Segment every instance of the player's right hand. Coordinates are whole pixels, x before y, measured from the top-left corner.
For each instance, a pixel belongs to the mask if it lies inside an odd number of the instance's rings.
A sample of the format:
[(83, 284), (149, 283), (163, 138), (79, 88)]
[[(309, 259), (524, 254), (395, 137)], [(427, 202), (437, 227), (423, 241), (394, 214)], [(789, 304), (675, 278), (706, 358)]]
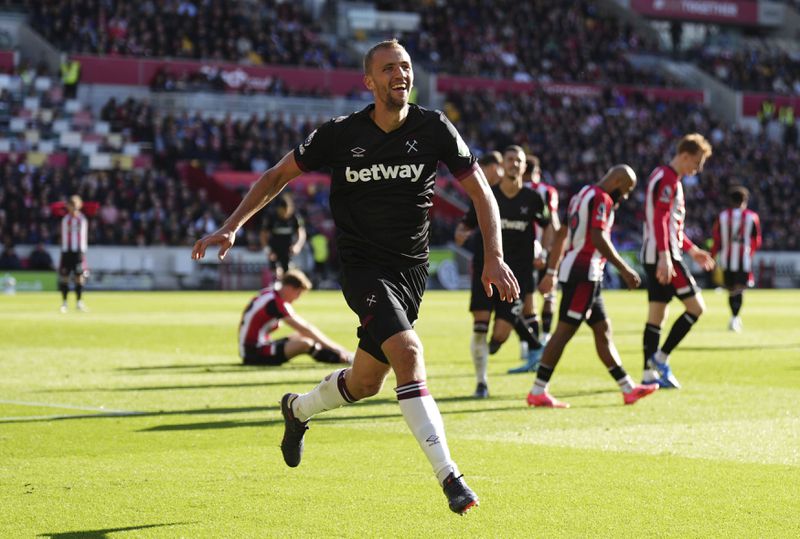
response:
[(638, 288), (641, 283), (641, 279), (638, 273), (629, 267), (627, 267), (621, 272), (621, 276), (626, 285), (629, 289), (634, 289)]
[(218, 258), (222, 261), (235, 242), (235, 232), (224, 229), (220, 229), (215, 232), (207, 235), (197, 241), (194, 245), (191, 256), (193, 260), (198, 260), (204, 257), (207, 248), (214, 245), (219, 245)]
[(520, 289), (516, 278), (507, 264), (499, 258), (487, 257), (484, 263), (483, 275), (481, 279), (488, 297), (493, 296), (492, 283), (497, 289), (501, 300), (511, 302), (516, 301), (519, 297)]
[(659, 257), (656, 268), (656, 278), (659, 283), (664, 285), (668, 285), (676, 275), (672, 262), (669, 256), (665, 256), (659, 255)]

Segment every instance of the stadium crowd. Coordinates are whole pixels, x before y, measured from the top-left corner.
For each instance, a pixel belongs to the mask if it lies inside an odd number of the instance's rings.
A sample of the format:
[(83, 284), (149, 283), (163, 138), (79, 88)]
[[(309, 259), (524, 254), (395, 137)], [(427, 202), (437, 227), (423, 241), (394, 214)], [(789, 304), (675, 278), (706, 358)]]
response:
[(87, 171), (76, 162), (65, 168), (45, 166), (36, 168), (6, 162), (0, 169), (0, 228), (5, 243), (20, 244), (58, 244), (58, 224), (63, 213), (63, 201), (73, 194), (77, 194), (90, 203), (85, 210), (89, 215), (89, 243), (119, 245), (190, 245), (201, 235), (215, 229), (225, 216), (219, 204), (209, 200), (204, 190), (195, 191), (172, 175), (161, 169), (153, 169), (130, 171)]
[(270, 0), (251, 2), (216, 0), (200, 1), (184, 0), (163, 2), (147, 1), (132, 3), (119, 0), (59, 0), (45, 2), (26, 0), (22, 3), (29, 14), (31, 25), (60, 50), (73, 53), (217, 60), (257, 64), (299, 65), (326, 68), (341, 66), (344, 62), (339, 53), (320, 38), (319, 29), (301, 3)]
[(737, 90), (768, 92), (800, 96), (800, 51), (792, 53), (772, 48), (762, 47), (749, 47), (739, 50), (722, 49), (714, 46), (702, 48), (689, 54), (699, 59), (698, 65), (708, 71), (721, 81)]
[(492, 94), (481, 91), (449, 94), (446, 110), (469, 144), (480, 153), (518, 143), (540, 157), (545, 181), (558, 187), (563, 201), (583, 185), (596, 182), (612, 164), (629, 163), (640, 177), (640, 185), (627, 203), (628, 211), (619, 211), (616, 232), (618, 245), (636, 249), (641, 242), (641, 223), (643, 218), (646, 177), (654, 167), (667, 161), (675, 140), (687, 132), (705, 132), (714, 146), (714, 153), (699, 178), (686, 178), (684, 182), (688, 201), (687, 232), (698, 243), (710, 237), (714, 218), (725, 205), (729, 185), (747, 185), (753, 193), (750, 206), (761, 214), (764, 231), (764, 250), (799, 249), (800, 218), (793, 209), (800, 203), (793, 174), (800, 166), (800, 152), (797, 147), (715, 121), (704, 106), (688, 103), (654, 101), (635, 95), (631, 99), (609, 90), (594, 98), (575, 98), (544, 94)]
[(512, 79), (521, 81), (607, 83), (661, 86), (665, 85), (680, 86), (679, 82), (661, 73), (637, 70), (625, 57), (625, 53), (651, 51), (656, 45), (635, 32), (631, 26), (600, 13), (596, 2), (585, 0), (567, 3), (554, 0), (535, 2), (457, 0), (450, 2), (430, 2), (419, 8), (422, 19), (420, 31), (403, 34), (401, 39), (415, 60), (434, 71), (462, 75)]

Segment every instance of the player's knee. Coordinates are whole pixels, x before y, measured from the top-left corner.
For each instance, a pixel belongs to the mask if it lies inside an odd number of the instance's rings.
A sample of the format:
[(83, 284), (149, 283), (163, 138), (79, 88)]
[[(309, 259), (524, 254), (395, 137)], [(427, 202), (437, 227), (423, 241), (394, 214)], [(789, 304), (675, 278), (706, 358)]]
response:
[(697, 298), (699, 299), (691, 305), (687, 306), (687, 312), (693, 316), (693, 317), (698, 318), (705, 313), (706, 307), (704, 302), (701, 298)]
[(382, 390), (384, 379), (376, 379), (372, 378), (368, 379), (358, 379), (354, 377), (348, 380), (347, 388), (351, 395), (357, 400), (359, 400), (377, 395)]
[(612, 329), (610, 324), (607, 319), (597, 323), (592, 327), (594, 334), (596, 342), (606, 345), (612, 341)]

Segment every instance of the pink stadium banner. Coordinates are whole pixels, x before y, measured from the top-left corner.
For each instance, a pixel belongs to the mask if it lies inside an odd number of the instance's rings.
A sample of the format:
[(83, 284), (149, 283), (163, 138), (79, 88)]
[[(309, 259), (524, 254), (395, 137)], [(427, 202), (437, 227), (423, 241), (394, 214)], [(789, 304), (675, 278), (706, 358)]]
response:
[[(518, 81), (442, 75), (437, 77), (437, 90), (444, 93), (452, 91), (469, 91), (480, 90), (490, 92), (507, 93), (528, 93), (540, 89), (548, 94), (581, 98), (586, 97), (597, 97), (602, 94), (604, 87), (597, 85), (585, 84), (518, 82)], [(704, 103), (706, 98), (705, 94), (702, 90), (653, 87), (621, 86), (611, 87), (626, 96), (640, 94), (647, 98), (668, 101)]]
[(630, 0), (630, 6), (632, 10), (640, 14), (651, 18), (711, 22), (745, 25), (775, 25), (780, 24), (783, 13), (783, 6), (770, 2), (764, 2), (737, 0)]
[(741, 113), (743, 117), (757, 117), (762, 108), (763, 101), (771, 101), (775, 106), (775, 115), (783, 107), (789, 106), (793, 108), (795, 116), (800, 115), (800, 97), (787, 96), (762, 93), (747, 93), (742, 95), (742, 108)]
[(346, 95), (354, 90), (360, 92), (364, 90), (362, 71), (351, 69), (339, 69), (331, 70), (278, 66), (254, 66), (224, 63), (157, 59), (144, 59), (121, 57), (82, 55), (73, 55), (82, 65), (82, 82), (89, 83), (145, 86), (149, 85), (158, 71), (162, 70), (174, 76), (197, 73), (219, 74), (230, 90), (237, 90), (245, 86), (255, 90), (269, 86), (273, 78), (280, 78), (288, 88), (295, 90), (321, 90), (336, 95)]
[(8, 50), (0, 50), (0, 67), (4, 72), (8, 72), (15, 67), (14, 56), (14, 51)]

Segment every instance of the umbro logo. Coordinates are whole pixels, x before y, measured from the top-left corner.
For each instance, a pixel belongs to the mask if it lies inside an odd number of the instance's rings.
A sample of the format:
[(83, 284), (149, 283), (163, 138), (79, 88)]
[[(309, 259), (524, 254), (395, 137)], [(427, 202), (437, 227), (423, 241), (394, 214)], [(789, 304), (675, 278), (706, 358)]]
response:
[(432, 434), (425, 440), (428, 444), (429, 447), (440, 443), (440, 439), (438, 435)]
[(356, 147), (351, 149), (352, 155), (352, 157), (363, 157), (366, 150), (360, 147)]
[(521, 205), (520, 210), (523, 215), (527, 215), (528, 213), (528, 207), (526, 206), (522, 206)]
[(377, 299), (375, 294), (374, 293), (372, 294), (366, 298), (366, 302), (371, 308), (377, 301)]
[(410, 140), (405, 143), (408, 155), (409, 154), (413, 152), (415, 153), (418, 151), (417, 148), (417, 144), (418, 144), (417, 140)]

